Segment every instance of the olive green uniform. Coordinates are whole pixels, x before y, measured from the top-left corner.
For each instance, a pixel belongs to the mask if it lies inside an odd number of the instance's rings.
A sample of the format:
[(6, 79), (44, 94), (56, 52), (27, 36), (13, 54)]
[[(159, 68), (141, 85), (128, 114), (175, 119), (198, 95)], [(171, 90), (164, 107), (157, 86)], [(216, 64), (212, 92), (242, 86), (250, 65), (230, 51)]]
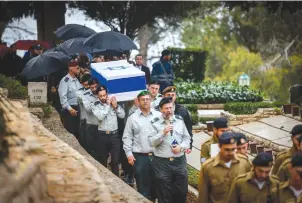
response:
[(288, 169), (290, 162), (291, 164), (291, 157), (287, 159), (281, 164), (281, 167), (280, 165), (279, 169), (277, 173), (277, 177), (278, 176), (281, 182), (284, 182), (289, 180), (290, 179), (290, 175), (289, 168)]
[(279, 168), (283, 162), (287, 159), (292, 157), (297, 151), (296, 147), (293, 146), (293, 147), (286, 151), (283, 151), (277, 154), (275, 161), (274, 168), (273, 166), (272, 174), (277, 175), (277, 173), (279, 169)]
[(229, 169), (225, 164), (220, 158), (220, 153), (218, 155), (214, 157), (209, 159), (202, 164), (200, 172), (199, 183), (199, 196), (197, 202), (200, 203), (225, 203), (226, 197), (228, 193), (230, 186), (232, 182), (238, 175), (246, 173), (251, 170), (251, 166), (247, 158), (240, 154), (235, 155), (230, 167)]
[(212, 137), (204, 143), (203, 144), (201, 147), (200, 155), (200, 159), (201, 163), (205, 162), (207, 159), (211, 158), (210, 152), (211, 144), (216, 144), (218, 143), (218, 139), (217, 137), (213, 135), (213, 137)]
[(275, 192), (277, 191), (272, 188), (277, 188), (279, 184), (279, 180), (277, 176), (273, 175), (269, 177), (268, 181), (266, 181), (261, 189), (260, 190), (257, 184), (254, 180), (254, 172), (252, 171), (245, 174), (239, 175), (235, 180), (232, 185), (228, 195), (227, 198), (226, 203), (261, 203), (272, 202), (273, 198), (273, 191)]
[[(301, 194), (297, 199), (296, 197), (292, 191), (289, 186), (289, 181), (288, 181), (281, 183), (279, 188), (279, 192), (273, 193), (274, 195), (275, 193), (274, 199), (275, 199), (274, 203), (302, 203), (302, 198)], [(274, 188), (275, 191), (277, 191), (277, 188)]]

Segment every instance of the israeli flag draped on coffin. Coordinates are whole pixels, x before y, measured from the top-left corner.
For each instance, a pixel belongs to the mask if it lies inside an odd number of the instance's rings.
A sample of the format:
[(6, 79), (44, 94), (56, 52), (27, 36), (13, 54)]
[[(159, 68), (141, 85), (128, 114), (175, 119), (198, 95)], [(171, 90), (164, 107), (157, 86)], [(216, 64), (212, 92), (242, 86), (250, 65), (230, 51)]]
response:
[(108, 95), (116, 97), (117, 101), (129, 101), (134, 99), (141, 90), (146, 90), (146, 86), (145, 73), (127, 62), (126, 60), (115, 61), (98, 63), (91, 63), (91, 74), (94, 79), (97, 79), (100, 84), (106, 86), (108, 90)]

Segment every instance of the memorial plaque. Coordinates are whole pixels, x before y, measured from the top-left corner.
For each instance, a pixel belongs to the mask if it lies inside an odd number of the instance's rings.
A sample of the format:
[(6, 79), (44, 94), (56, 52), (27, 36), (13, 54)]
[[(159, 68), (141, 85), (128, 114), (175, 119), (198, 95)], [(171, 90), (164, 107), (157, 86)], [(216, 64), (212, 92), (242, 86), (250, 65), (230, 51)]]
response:
[(45, 82), (28, 82), (28, 89), (29, 101), (31, 105), (39, 104), (43, 104), (47, 103), (47, 83)]

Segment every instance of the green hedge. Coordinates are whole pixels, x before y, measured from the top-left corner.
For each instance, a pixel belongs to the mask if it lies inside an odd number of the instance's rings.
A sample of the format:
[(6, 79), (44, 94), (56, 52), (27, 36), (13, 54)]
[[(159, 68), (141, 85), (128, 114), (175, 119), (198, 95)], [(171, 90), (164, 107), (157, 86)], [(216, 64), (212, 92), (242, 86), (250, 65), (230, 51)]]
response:
[(253, 114), (257, 112), (258, 108), (279, 108), (283, 104), (279, 102), (272, 103), (266, 102), (235, 102), (233, 103), (227, 103), (224, 105), (224, 109), (225, 111), (229, 111), (230, 113), (238, 115), (249, 114)]
[(188, 184), (190, 185), (196, 189), (197, 189), (199, 180), (199, 172), (200, 174), (199, 170), (198, 170), (187, 164), (188, 176)]
[(186, 82), (178, 80), (174, 83), (178, 90), (177, 93), (177, 103), (196, 104), (208, 104), (234, 102), (256, 102), (263, 101), (263, 94), (259, 91), (251, 89), (246, 86), (240, 86), (234, 83), (204, 82), (202, 83)]
[(0, 74), (0, 87), (9, 89), (8, 90), (8, 98), (15, 99), (26, 99), (28, 95), (28, 92), (26, 87), (22, 86), (20, 82), (19, 81), (14, 79), (10, 77), (5, 76)]

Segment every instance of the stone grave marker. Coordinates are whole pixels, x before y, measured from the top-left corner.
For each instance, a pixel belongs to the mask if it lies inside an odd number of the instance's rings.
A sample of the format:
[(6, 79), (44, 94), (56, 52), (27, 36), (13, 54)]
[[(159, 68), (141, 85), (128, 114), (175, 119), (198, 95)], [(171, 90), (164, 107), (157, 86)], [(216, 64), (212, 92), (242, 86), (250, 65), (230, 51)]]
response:
[(45, 82), (28, 82), (28, 87), (29, 101), (31, 105), (39, 104), (43, 104), (47, 103), (47, 83)]

